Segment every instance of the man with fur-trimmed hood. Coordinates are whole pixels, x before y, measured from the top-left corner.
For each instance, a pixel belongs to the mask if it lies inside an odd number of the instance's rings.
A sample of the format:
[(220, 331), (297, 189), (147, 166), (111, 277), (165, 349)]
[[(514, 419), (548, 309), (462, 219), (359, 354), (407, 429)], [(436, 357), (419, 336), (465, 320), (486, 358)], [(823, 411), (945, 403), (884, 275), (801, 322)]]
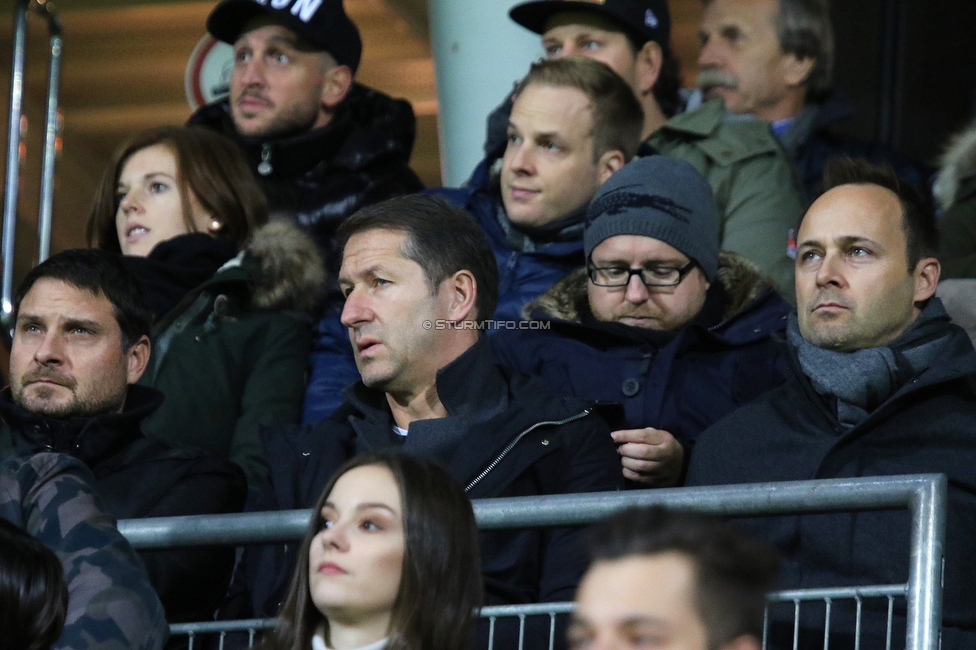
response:
[(647, 486), (672, 486), (681, 483), (695, 437), (713, 422), (784, 381), (786, 365), (774, 336), (785, 329), (789, 306), (754, 265), (732, 252), (719, 252), (717, 210), (708, 183), (686, 162), (657, 155), (629, 162), (600, 188), (588, 208), (584, 241), (587, 266), (563, 279), (525, 309), (527, 317), (539, 323), (518, 331), (500, 332), (491, 338), (496, 357), (505, 364), (540, 376), (558, 391), (598, 402), (612, 429), (626, 479)]

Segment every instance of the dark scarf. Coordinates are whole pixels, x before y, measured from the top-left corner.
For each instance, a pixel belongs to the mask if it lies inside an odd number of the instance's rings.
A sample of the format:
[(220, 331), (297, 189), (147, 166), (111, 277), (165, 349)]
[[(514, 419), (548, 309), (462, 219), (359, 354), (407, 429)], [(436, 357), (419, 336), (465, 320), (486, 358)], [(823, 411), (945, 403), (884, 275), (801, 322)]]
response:
[(521, 228), (512, 223), (506, 214), (503, 203), (499, 199), (497, 214), (498, 221), (506, 235), (506, 241), (513, 250), (522, 253), (532, 253), (545, 244), (556, 242), (581, 241), (583, 236), (587, 204), (548, 224), (535, 228)]
[(176, 307), (186, 294), (213, 276), (220, 267), (237, 254), (236, 245), (231, 240), (215, 238), (203, 233), (193, 233), (175, 237), (156, 245), (147, 257), (124, 256), (123, 261), (127, 268), (135, 274), (143, 288), (146, 299), (155, 316), (157, 321)]
[(788, 340), (796, 352), (800, 366), (818, 394), (836, 400), (837, 417), (841, 425), (849, 429), (860, 423), (911, 379), (927, 369), (944, 348), (950, 337), (948, 325), (950, 319), (939, 298), (933, 297), (908, 329), (887, 346), (867, 348), (851, 352), (840, 352), (824, 349), (805, 340), (800, 334), (795, 313), (791, 314), (787, 329)]

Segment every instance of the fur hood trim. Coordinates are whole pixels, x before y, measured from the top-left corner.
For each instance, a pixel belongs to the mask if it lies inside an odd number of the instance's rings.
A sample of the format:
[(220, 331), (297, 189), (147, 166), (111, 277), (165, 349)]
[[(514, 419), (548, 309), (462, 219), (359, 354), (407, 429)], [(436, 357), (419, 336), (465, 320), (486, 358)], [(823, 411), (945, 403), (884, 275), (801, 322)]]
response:
[(959, 199), (958, 193), (960, 184), (967, 179), (976, 176), (976, 121), (964, 130), (953, 137), (950, 141), (940, 160), (940, 170), (936, 178), (933, 188), (933, 193), (942, 209), (947, 210)]
[(327, 277), (322, 257), (312, 238), (291, 222), (283, 220), (272, 220), (254, 232), (245, 249), (245, 258), (252, 258), (260, 270), (255, 274), (252, 308), (261, 311), (299, 310), (311, 314), (315, 313), (325, 293)]
[[(721, 251), (719, 255), (718, 266), (715, 282), (719, 282), (725, 291), (728, 303), (722, 317), (723, 322), (737, 316), (752, 302), (767, 290), (774, 287), (773, 282), (764, 276), (755, 264), (730, 251)], [(528, 319), (542, 317), (580, 323), (583, 317), (590, 314), (587, 292), (587, 274), (585, 268), (579, 268), (555, 284), (546, 292), (526, 305), (523, 311), (523, 316)]]

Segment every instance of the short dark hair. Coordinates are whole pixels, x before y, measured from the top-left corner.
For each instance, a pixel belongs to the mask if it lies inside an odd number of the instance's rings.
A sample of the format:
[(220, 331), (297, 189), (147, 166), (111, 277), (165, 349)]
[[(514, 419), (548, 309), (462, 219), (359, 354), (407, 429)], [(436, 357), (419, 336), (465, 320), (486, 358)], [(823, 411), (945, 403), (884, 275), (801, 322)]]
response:
[(724, 524), (720, 520), (700, 515), (670, 512), (659, 506), (628, 508), (597, 524), (588, 534), (591, 562), (617, 560), (629, 557), (676, 553), (688, 558), (693, 563), (696, 580), (694, 600), (709, 638), (709, 647), (719, 647), (743, 635), (762, 639), (766, 593), (775, 585), (781, 562), (779, 553), (774, 548)]
[(74, 249), (55, 254), (31, 270), (17, 288), (14, 295), (13, 318), (16, 323), (21, 303), (36, 282), (42, 278), (58, 280), (87, 291), (96, 296), (103, 295), (111, 302), (116, 320), (120, 326), (122, 349), (127, 350), (143, 336), (148, 336), (151, 331), (153, 313), (149, 308), (139, 281), (125, 266), (120, 255), (96, 249)]
[(25, 531), (5, 519), (0, 518), (0, 637), (5, 647), (27, 650), (47, 650), (58, 640), (63, 629), (68, 605), (68, 590), (64, 578), (62, 565), (55, 553)]
[(119, 204), (117, 186), (122, 169), (132, 155), (151, 146), (162, 145), (171, 151), (177, 162), (177, 181), (186, 232), (196, 232), (197, 228), (191, 216), (191, 193), (205, 210), (216, 217), (221, 226), (212, 236), (231, 240), (240, 248), (253, 229), (266, 221), (268, 214), (267, 200), (255, 181), (243, 152), (237, 144), (222, 134), (203, 126), (165, 126), (147, 130), (135, 135), (117, 149), (102, 177), (91, 208), (86, 234), (90, 246), (114, 252), (121, 252), (116, 220)]
[(595, 161), (606, 152), (618, 150), (622, 152), (627, 163), (632, 159), (640, 146), (644, 120), (643, 110), (630, 85), (605, 64), (585, 57), (569, 57), (560, 59), (543, 59), (532, 64), (529, 73), (518, 82), (513, 93), (514, 102), (529, 85), (539, 85), (574, 88), (582, 92), (590, 102), (594, 156)]
[(404, 256), (420, 265), (432, 294), (436, 292), (441, 282), (458, 271), (468, 270), (476, 281), (476, 309), (478, 319), (491, 319), (498, 302), (498, 272), (496, 260), (486, 235), (472, 217), (462, 209), (450, 205), (441, 198), (429, 195), (416, 194), (394, 198), (363, 208), (343, 222), (337, 230), (336, 235), (340, 251), (353, 235), (370, 230), (386, 230), (405, 233), (406, 237), (401, 251)]
[(437, 461), (421, 456), (387, 450), (359, 455), (346, 462), (332, 476), (313, 509), (309, 528), (302, 545), (295, 573), (276, 628), (266, 647), (282, 650), (306, 650), (318, 625), (324, 621), (327, 629), (328, 623), (315, 607), (309, 591), (309, 552), (312, 540), (322, 527), (322, 508), (338, 479), (353, 468), (375, 465), (390, 469), (401, 494), (405, 544), (401, 580), (392, 610), (386, 650), (466, 650), (475, 621), (474, 609), (481, 606), (482, 586), (478, 532), (471, 504), (461, 487)]
[(823, 181), (825, 192), (839, 186), (851, 184), (873, 184), (889, 190), (895, 194), (902, 208), (902, 226), (906, 239), (906, 257), (910, 274), (922, 258), (938, 256), (939, 237), (933, 204), (927, 196), (911, 183), (899, 178), (890, 166), (875, 164), (861, 158), (839, 158), (830, 161), (825, 167)]

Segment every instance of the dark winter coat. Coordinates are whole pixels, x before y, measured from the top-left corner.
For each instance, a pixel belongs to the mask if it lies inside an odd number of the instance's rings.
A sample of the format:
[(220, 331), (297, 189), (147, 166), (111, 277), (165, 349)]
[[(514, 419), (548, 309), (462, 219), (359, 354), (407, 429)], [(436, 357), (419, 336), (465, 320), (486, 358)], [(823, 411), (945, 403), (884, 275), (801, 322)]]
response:
[(595, 321), (589, 309), (585, 268), (576, 271), (526, 308), (531, 319), (548, 324), (549, 329), (502, 331), (490, 337), (496, 360), (520, 371), (540, 376), (554, 391), (582, 398), (623, 404), (626, 428), (654, 427), (668, 431), (689, 450), (698, 434), (717, 420), (784, 381), (786, 369), (781, 343), (773, 337), (784, 330), (790, 307), (752, 264), (731, 252), (720, 253), (719, 268), (699, 317), (673, 334), (647, 331), (637, 327)]
[(933, 191), (943, 211), (937, 222), (940, 235), (939, 257), (942, 267), (941, 278), (976, 278), (976, 123), (956, 136), (942, 159), (942, 167), (935, 183)]
[(468, 211), (479, 224), (487, 236), (497, 262), (499, 274), (498, 306), (493, 316), (494, 320), (516, 321), (521, 319), (523, 306), (584, 263), (582, 216), (576, 236), (562, 240), (540, 242), (530, 251), (516, 250), (508, 240), (505, 230), (514, 228), (506, 214), (499, 191), (497, 179), (492, 177), (491, 169), (494, 159), (486, 158), (477, 168), (467, 187), (458, 189), (439, 189), (431, 192)]
[(152, 336), (153, 347), (149, 365), (138, 383), (158, 389), (167, 397), (162, 406), (143, 423), (143, 431), (176, 447), (195, 447), (233, 460), (242, 467), (253, 485), (268, 473), (259, 437), (260, 426), (297, 423), (300, 417), (312, 334), (313, 314), (324, 291), (326, 278), (319, 253), (310, 239), (287, 221), (273, 221), (257, 231), (243, 252), (202, 285), (186, 295), (180, 304), (155, 325)]
[(380, 92), (355, 83), (328, 125), (293, 137), (270, 139), (240, 136), (234, 127), (227, 100), (203, 106), (191, 116), (189, 123), (210, 127), (234, 139), (244, 150), (257, 180), (268, 199), (272, 215), (282, 214), (291, 218), (310, 233), (324, 251), (328, 251), (336, 227), (347, 217), (362, 207), (396, 196), (417, 192), (424, 186), (408, 165), (415, 137), (415, 119), (410, 104), (404, 100), (395, 100)]
[[(22, 528), (54, 553), (61, 562), (69, 595), (65, 627), (53, 650), (109, 650), (117, 648), (136, 650), (160, 650), (166, 642), (169, 630), (158, 598), (151, 588), (145, 571), (135, 552), (117, 529), (115, 520), (104, 508), (96, 491), (91, 473), (79, 460), (63, 454), (42, 453), (24, 458), (6, 458), (0, 462), (0, 517)], [(4, 648), (10, 640), (4, 639)]]
[(854, 117), (857, 111), (853, 101), (845, 94), (834, 91), (819, 102), (810, 100), (780, 140), (795, 167), (808, 201), (814, 201), (823, 191), (823, 171), (830, 160), (843, 157), (866, 158), (878, 163), (887, 163), (893, 166), (898, 176), (910, 182), (923, 191), (927, 191), (931, 170), (892, 152), (889, 148), (877, 143), (862, 142), (837, 133), (837, 126)]
[[(944, 631), (942, 648), (976, 648), (976, 555), (972, 552), (976, 541), (976, 352), (963, 330), (946, 322), (952, 334), (947, 347), (930, 367), (907, 382), (862, 422), (848, 430), (839, 424), (835, 409), (816, 393), (790, 350), (791, 373), (785, 385), (770, 392), (718, 422), (700, 436), (692, 459), (687, 483), (694, 486), (925, 473), (947, 473), (949, 481), (945, 556)], [(911, 528), (907, 511), (894, 511), (767, 518), (751, 521), (750, 528), (781, 547), (788, 554), (782, 582), (785, 588), (891, 584), (907, 582)], [(868, 612), (861, 647), (883, 647), (887, 605), (881, 612)], [(854, 630), (835, 621), (833, 631), (850, 635)]]
[[(240, 468), (228, 460), (193, 450), (175, 450), (161, 442), (145, 437), (140, 430), (140, 422), (161, 404), (163, 397), (158, 391), (134, 384), (129, 389), (123, 411), (94, 417), (59, 420), (29, 412), (12, 401), (9, 387), (0, 392), (0, 414), (7, 426), (0, 432), (0, 447), (7, 450), (5, 455), (24, 456), (47, 451), (66, 453), (84, 462), (94, 476), (98, 491), (108, 512), (117, 519), (122, 519), (239, 512), (243, 508), (247, 491), (246, 480)], [(158, 593), (170, 622), (204, 620), (210, 617), (224, 596), (234, 560), (234, 548), (201, 547), (172, 550), (149, 550), (141, 552), (151, 583)]]
[[(347, 392), (349, 401), (327, 419), (314, 426), (268, 429), (264, 438), (272, 470), (270, 484), (250, 510), (279, 510), (312, 507), (333, 472), (347, 459), (367, 451), (402, 445), (404, 452), (429, 455), (443, 462), (471, 498), (521, 496), (614, 490), (623, 485), (618, 456), (607, 428), (583, 401), (553, 394), (539, 380), (516, 374), (493, 363), (487, 341), (483, 339), (437, 374), (437, 391), (450, 417), (413, 422), (405, 439), (396, 436), (384, 393), (358, 383)], [(487, 604), (571, 600), (586, 563), (577, 528), (483, 532), (481, 539)], [(296, 560), (296, 544), (249, 550), (244, 562), (248, 597), (231, 604), (226, 613), (231, 617), (275, 615)], [(235, 576), (235, 589), (241, 592), (242, 571)]]

